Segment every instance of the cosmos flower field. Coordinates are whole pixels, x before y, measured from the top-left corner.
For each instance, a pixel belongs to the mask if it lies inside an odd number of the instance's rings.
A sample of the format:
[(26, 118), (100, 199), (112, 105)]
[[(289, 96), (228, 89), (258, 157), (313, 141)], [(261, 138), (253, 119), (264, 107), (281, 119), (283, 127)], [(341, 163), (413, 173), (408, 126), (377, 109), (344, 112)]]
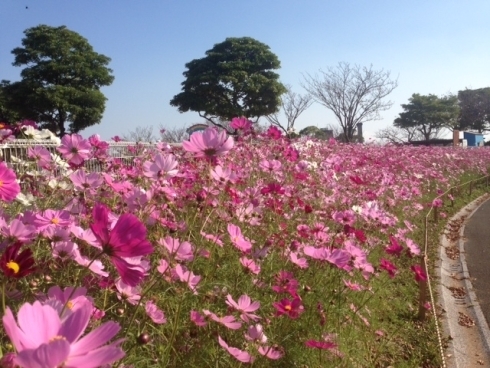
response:
[[(1, 346), (3, 367), (240, 367), (326, 367), (439, 366), (428, 339), (436, 340), (431, 321), (421, 325), (416, 321), (419, 283), (428, 279), (420, 264), (422, 241), (422, 220), (431, 206), (438, 206), (443, 217), (451, 198), (433, 199), (452, 185), (473, 177), (485, 176), (490, 165), (490, 149), (360, 145), (305, 139), (289, 140), (273, 127), (259, 136), (243, 118), (232, 121), (239, 134), (233, 138), (212, 128), (194, 135), (180, 147), (159, 143), (153, 148), (134, 146), (135, 158), (131, 163), (107, 156), (108, 144), (95, 136), (85, 139), (76, 134), (64, 136), (55, 156), (42, 146), (29, 146), (23, 159), (26, 166), (21, 174), (0, 162), (0, 197), (2, 204), (0, 223), (3, 322)], [(87, 161), (97, 161), (100, 172), (90, 172), (84, 166)]]

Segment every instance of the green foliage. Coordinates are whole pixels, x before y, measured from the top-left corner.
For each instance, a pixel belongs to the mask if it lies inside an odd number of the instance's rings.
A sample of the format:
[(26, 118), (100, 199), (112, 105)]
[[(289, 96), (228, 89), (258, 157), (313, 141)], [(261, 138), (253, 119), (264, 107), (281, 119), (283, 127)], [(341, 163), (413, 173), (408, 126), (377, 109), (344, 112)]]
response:
[(325, 130), (323, 130), (315, 126), (309, 126), (299, 131), (299, 136), (308, 136), (313, 137), (319, 139), (325, 139), (332, 138), (334, 134), (330, 134)]
[(10, 124), (12, 124), (20, 120), (20, 115), (15, 111), (11, 107), (13, 101), (10, 95), (6, 93), (5, 88), (9, 85), (9, 81), (2, 80), (0, 83), (0, 122)]
[(451, 128), (455, 127), (459, 112), (459, 108), (457, 104), (457, 98), (454, 96), (447, 96), (441, 97), (431, 94), (427, 95), (413, 94), (408, 103), (401, 105), (405, 111), (401, 113), (399, 117), (394, 122), (394, 126), (400, 128), (416, 128), (423, 136), (426, 141), (437, 136), (440, 130), (444, 128)]
[(16, 111), (21, 117), (37, 121), (42, 128), (46, 128), (56, 132), (61, 136), (66, 133), (65, 123), (69, 123), (69, 132), (75, 133), (89, 126), (100, 123), (105, 107), (106, 98), (99, 89), (103, 86), (110, 85), (115, 78), (111, 75), (112, 70), (106, 67), (111, 59), (95, 52), (86, 39), (77, 33), (69, 30), (65, 26), (57, 27), (51, 27), (44, 24), (28, 29), (24, 32), (25, 36), (22, 40), (22, 46), (11, 51), (15, 57), (14, 66), (25, 66), (21, 73), (22, 80), (14, 83), (5, 82), (2, 89), (4, 93), (10, 96), (8, 105), (10, 109)]
[(242, 38), (227, 38), (224, 42), (217, 44), (211, 49), (207, 51), (204, 58), (193, 60), (186, 64), (187, 71), (183, 73), (186, 79), (182, 84), (182, 92), (174, 96), (170, 104), (178, 108), (179, 112), (196, 111), (201, 116), (214, 123), (216, 119), (229, 120), (235, 117), (244, 116), (248, 118), (255, 118), (271, 114), (277, 111), (280, 104), (280, 96), (287, 90), (279, 81), (279, 75), (273, 71), (280, 68), (280, 63), (276, 55), (271, 52), (268, 46), (252, 38), (244, 37)]
[(458, 97), (461, 110), (459, 118), (459, 125), (460, 129), (474, 129), (481, 133), (486, 130), (490, 130), (490, 87), (473, 90), (466, 89), (458, 92)]

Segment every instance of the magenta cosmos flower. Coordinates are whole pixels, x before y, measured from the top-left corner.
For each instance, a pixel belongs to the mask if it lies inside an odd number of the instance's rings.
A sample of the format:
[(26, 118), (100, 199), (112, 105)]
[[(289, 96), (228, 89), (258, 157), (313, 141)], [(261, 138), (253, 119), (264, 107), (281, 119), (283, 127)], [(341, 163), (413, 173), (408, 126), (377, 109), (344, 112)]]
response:
[(8, 168), (4, 162), (0, 162), (0, 199), (7, 202), (12, 202), (17, 196), (20, 192), (20, 187), (17, 181), (17, 178), (14, 171)]
[(93, 218), (95, 222), (89, 226), (101, 245), (104, 253), (108, 255), (120, 275), (123, 282), (130, 286), (135, 286), (140, 283), (144, 276), (144, 272), (142, 268), (134, 265), (124, 258), (142, 257), (153, 252), (153, 247), (146, 238), (147, 234), (147, 229), (137, 217), (131, 214), (124, 214), (120, 216), (112, 230), (109, 230), (109, 210), (105, 205), (98, 203), (93, 207)]
[(243, 131), (244, 132), (249, 132), (251, 131), (253, 126), (253, 122), (244, 117), (239, 117), (241, 118), (235, 117), (237, 118), (233, 118), (230, 124), (230, 127), (234, 129)]
[(298, 318), (300, 314), (305, 310), (299, 298), (294, 298), (292, 301), (288, 299), (283, 299), (279, 302), (273, 303), (273, 305), (276, 310), (275, 316), (287, 315), (291, 318), (294, 319)]
[(17, 352), (14, 361), (19, 367), (38, 368), (55, 367), (74, 368), (78, 367), (93, 368), (112, 363), (120, 359), (125, 355), (120, 346), (122, 339), (107, 345), (104, 345), (119, 332), (120, 326), (112, 321), (104, 323), (91, 332), (81, 338), (89, 322), (92, 312), (92, 306), (87, 304), (75, 311), (62, 322), (56, 310), (49, 305), (42, 305), (38, 300), (34, 304), (24, 303), (18, 313), (17, 323), (11, 310), (7, 308), (3, 321), (5, 330)]
[(219, 131), (215, 128), (209, 127), (201, 133), (197, 132), (191, 135), (188, 141), (183, 141), (183, 147), (186, 151), (194, 153), (196, 157), (212, 157), (226, 154), (229, 151), (233, 148), (234, 142), (232, 137), (228, 137), (224, 130)]
[(79, 134), (73, 134), (71, 135), (64, 135), (61, 141), (61, 146), (57, 149), (69, 163), (76, 165), (82, 164), (85, 160), (89, 158), (91, 150), (92, 145)]

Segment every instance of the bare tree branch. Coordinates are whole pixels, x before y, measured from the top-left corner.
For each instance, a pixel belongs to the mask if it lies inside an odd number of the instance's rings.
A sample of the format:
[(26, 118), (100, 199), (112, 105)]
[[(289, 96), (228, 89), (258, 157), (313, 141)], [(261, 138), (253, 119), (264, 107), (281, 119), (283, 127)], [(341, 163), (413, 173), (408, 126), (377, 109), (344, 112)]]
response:
[(168, 129), (164, 128), (161, 124), (160, 128), (160, 132), (161, 140), (168, 143), (180, 143), (187, 139), (189, 135), (187, 132), (187, 127), (170, 128)]
[(122, 135), (122, 139), (126, 141), (133, 142), (153, 142), (157, 140), (157, 137), (154, 135), (152, 126), (148, 126), (144, 127), (136, 127), (134, 130)]
[(408, 143), (413, 141), (426, 140), (428, 135), (430, 139), (436, 139), (441, 137), (443, 132), (445, 128), (434, 130), (426, 131), (418, 127), (405, 127), (401, 128), (399, 127), (391, 126), (376, 132), (375, 137), (382, 140), (385, 142), (399, 144)]
[(390, 79), (390, 73), (382, 69), (378, 71), (374, 70), (372, 65), (368, 68), (356, 65), (352, 66), (348, 63), (342, 62), (335, 68), (330, 68), (325, 72), (320, 70), (321, 76), (307, 74), (303, 86), (309, 93), (315, 101), (325, 106), (333, 112), (340, 124), (347, 142), (352, 141), (357, 124), (380, 119), (380, 112), (389, 109), (392, 105), (391, 101), (386, 102), (382, 100), (397, 87), (398, 81)]
[(271, 124), (276, 126), (280, 128), (287, 134), (294, 131), (294, 125), (297, 119), (306, 109), (310, 107), (313, 102), (312, 98), (309, 94), (301, 95), (293, 92), (291, 86), (287, 85), (287, 92), (281, 96), (281, 109), (286, 117), (287, 121), (286, 125), (281, 124), (279, 117), (279, 112), (266, 116), (266, 118)]

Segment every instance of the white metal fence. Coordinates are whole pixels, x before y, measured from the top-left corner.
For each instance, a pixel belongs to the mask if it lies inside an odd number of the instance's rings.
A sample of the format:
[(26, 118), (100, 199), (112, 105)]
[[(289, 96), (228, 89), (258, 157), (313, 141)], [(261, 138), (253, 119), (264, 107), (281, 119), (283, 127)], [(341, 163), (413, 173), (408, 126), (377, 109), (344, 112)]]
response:
[[(27, 152), (29, 147), (41, 146), (47, 149), (51, 154), (55, 154), (59, 156), (57, 149), (60, 145), (55, 142), (47, 140), (40, 140), (18, 139), (14, 141), (7, 142), (0, 146), (0, 160), (4, 161), (8, 166), (12, 168), (18, 173), (24, 173), (28, 167), (32, 170), (32, 167), (29, 163)], [(126, 164), (133, 164), (134, 158), (140, 156), (145, 149), (157, 147), (155, 143), (115, 142), (108, 142), (109, 146), (107, 153), (108, 157), (121, 159)], [(100, 164), (97, 159), (90, 159), (85, 162), (85, 167), (91, 171), (101, 171)]]

